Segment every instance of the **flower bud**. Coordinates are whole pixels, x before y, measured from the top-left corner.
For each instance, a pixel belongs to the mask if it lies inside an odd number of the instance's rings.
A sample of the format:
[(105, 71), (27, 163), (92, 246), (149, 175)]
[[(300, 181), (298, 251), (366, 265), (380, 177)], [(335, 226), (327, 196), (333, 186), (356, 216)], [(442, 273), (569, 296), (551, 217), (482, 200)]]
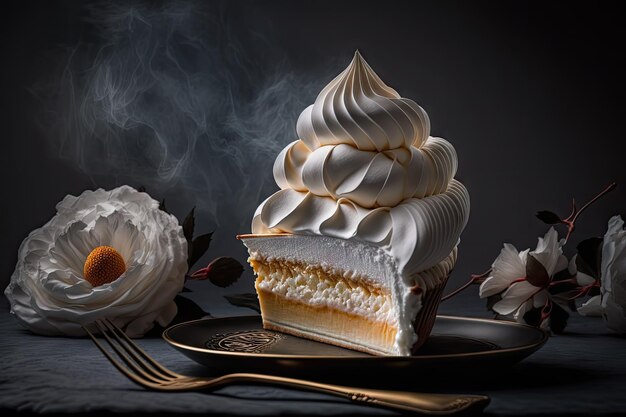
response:
[(191, 278), (198, 280), (210, 280), (215, 285), (223, 288), (232, 285), (242, 275), (244, 268), (236, 259), (229, 257), (219, 257), (210, 262), (207, 267), (201, 269), (192, 274)]

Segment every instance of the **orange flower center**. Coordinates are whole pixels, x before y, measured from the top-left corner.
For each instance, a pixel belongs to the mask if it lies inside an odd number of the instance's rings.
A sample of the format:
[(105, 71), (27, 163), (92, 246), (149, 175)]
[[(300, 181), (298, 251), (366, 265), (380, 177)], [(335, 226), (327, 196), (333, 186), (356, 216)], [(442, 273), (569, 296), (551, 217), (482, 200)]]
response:
[(114, 248), (107, 246), (99, 246), (92, 250), (85, 261), (84, 268), (84, 278), (95, 287), (109, 283), (114, 281), (126, 271), (126, 266), (123, 258)]

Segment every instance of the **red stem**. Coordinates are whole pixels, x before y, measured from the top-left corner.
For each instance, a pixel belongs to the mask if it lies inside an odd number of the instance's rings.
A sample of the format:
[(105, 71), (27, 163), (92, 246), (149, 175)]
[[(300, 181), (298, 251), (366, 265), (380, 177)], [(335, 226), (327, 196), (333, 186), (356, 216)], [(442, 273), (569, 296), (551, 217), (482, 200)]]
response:
[(562, 223), (568, 227), (568, 231), (565, 240), (567, 242), (571, 234), (575, 228), (575, 223), (579, 216), (584, 211), (592, 204), (600, 198), (609, 192), (615, 189), (617, 185), (615, 182), (613, 182), (597, 195), (583, 206), (580, 210), (576, 210), (575, 206), (575, 202), (573, 202), (573, 210), (571, 214), (567, 218), (562, 220)]
[(470, 280), (455, 290), (441, 298), (442, 302), (456, 295), (464, 290), (476, 282), (483, 278), (484, 278), (489, 275), (492, 271), (491, 267), (490, 269), (482, 274), (478, 275), (471, 275)]
[(577, 281), (573, 278), (569, 278), (571, 279), (567, 279), (556, 281), (552, 281), (547, 285), (549, 286), (553, 286), (565, 283), (577, 284)]
[(578, 293), (577, 293), (573, 296), (568, 298), (567, 300), (569, 301), (574, 300), (587, 295), (592, 288), (600, 286), (598, 281), (595, 281), (595, 282), (586, 286), (579, 287)]
[(200, 277), (198, 276), (203, 276), (207, 273), (207, 269), (209, 269), (205, 267), (198, 270), (191, 274), (190, 277), (195, 278)]

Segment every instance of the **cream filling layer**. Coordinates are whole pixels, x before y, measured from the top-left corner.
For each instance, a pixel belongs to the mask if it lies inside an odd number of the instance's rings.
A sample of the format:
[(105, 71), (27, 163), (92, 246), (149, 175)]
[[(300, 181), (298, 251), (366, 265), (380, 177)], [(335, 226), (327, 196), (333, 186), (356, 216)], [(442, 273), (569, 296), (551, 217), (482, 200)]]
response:
[(377, 290), (372, 291), (371, 287), (361, 285), (356, 281), (344, 279), (328, 279), (321, 273), (313, 271), (297, 271), (293, 269), (276, 267), (269, 265), (258, 265), (257, 270), (259, 278), (256, 282), (256, 288), (280, 295), (290, 300), (314, 306), (333, 308), (347, 313), (366, 317), (373, 321), (384, 322), (396, 325), (397, 317), (392, 304), (390, 294)]

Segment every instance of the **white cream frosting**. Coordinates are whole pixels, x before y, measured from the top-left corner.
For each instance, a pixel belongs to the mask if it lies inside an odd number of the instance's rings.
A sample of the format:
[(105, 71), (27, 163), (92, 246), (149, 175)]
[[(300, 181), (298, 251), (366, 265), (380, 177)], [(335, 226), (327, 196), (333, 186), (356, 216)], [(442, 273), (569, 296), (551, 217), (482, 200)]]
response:
[(409, 198), (420, 198), (445, 192), (457, 169), (457, 157), (453, 146), (443, 138), (429, 137), (421, 148), (411, 147), (402, 147), (379, 152), (362, 150), (347, 144), (329, 145), (322, 146), (312, 151), (300, 140), (293, 142), (281, 151), (274, 164), (274, 177), (280, 188), (308, 192), (321, 196), (328, 196), (336, 199), (345, 198), (365, 208), (392, 207)]
[(411, 100), (401, 98), (396, 91), (385, 85), (357, 51), (349, 66), (323, 89), (313, 105), (304, 110), (298, 121), (297, 130), (300, 138), (283, 149), (274, 163), (274, 178), (281, 189), (259, 205), (252, 223), (252, 232), (258, 234), (282, 232), (322, 235), (364, 241), (385, 247), (396, 260), (403, 275), (419, 272), (434, 266), (448, 255), (456, 245), (469, 217), (469, 196), (464, 186), (453, 178), (457, 170), (457, 156), (454, 147), (445, 139), (429, 136), (430, 123), (425, 111)]
[(288, 232), (298, 234), (309, 234), (329, 236), (345, 239), (355, 239), (378, 245), (387, 249), (395, 259), (399, 270), (406, 276), (425, 270), (437, 264), (449, 254), (457, 244), (458, 238), (466, 223), (469, 198), (467, 191), (459, 181), (452, 180), (446, 192), (422, 199), (410, 198), (395, 207), (381, 207), (374, 209), (366, 209), (345, 198), (337, 200), (330, 197), (320, 197), (308, 192), (303, 192), (290, 189), (278, 191), (260, 205), (254, 216), (252, 231), (257, 234)]
[(348, 144), (362, 150), (372, 150), (381, 151), (414, 145), (419, 148), (428, 137), (430, 129), (429, 119), (425, 111), (413, 101), (402, 97), (393, 89), (387, 86), (371, 68), (357, 51), (350, 65), (321, 91), (314, 104), (306, 108), (301, 114), (297, 122), (296, 130), (301, 140), (312, 150), (325, 145)]

